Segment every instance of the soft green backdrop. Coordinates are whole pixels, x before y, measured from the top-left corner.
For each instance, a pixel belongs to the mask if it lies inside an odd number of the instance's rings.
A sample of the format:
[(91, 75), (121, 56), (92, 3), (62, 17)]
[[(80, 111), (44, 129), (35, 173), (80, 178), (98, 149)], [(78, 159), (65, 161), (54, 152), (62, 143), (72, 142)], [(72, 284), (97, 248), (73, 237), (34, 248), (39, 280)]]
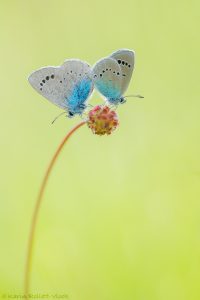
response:
[[(199, 95), (199, 12), (200, 6), (199, 1), (125, 0), (121, 1), (63, 0), (48, 0), (22, 1), (0, 0), (0, 86), (1, 112), (0, 116), (1, 150), (0, 267), (0, 294), (23, 293), (23, 275), (28, 232), (36, 195), (45, 169), (58, 144), (71, 127), (78, 122), (78, 118), (71, 120), (62, 118), (52, 127), (50, 122), (61, 111), (34, 91), (26, 80), (29, 73), (42, 66), (61, 64), (66, 58), (79, 58), (92, 63), (120, 48), (128, 48), (136, 50), (136, 67), (128, 93), (140, 93), (145, 96), (144, 100), (129, 99), (127, 103), (119, 108), (120, 127), (112, 136), (106, 137), (93, 136), (87, 127), (80, 129), (63, 151), (49, 182), (40, 216), (35, 247), (33, 267), (32, 293), (67, 294), (70, 300), (200, 300), (200, 167), (199, 152), (200, 148)], [(102, 102), (99, 95), (94, 94), (93, 103)]]

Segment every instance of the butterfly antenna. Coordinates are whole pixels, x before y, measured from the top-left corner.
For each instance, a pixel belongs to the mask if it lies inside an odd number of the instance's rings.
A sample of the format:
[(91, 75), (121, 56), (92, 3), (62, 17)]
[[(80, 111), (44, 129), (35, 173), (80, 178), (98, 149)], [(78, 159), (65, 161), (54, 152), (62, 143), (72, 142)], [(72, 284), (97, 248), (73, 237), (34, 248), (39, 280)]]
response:
[(133, 97), (140, 98), (144, 98), (144, 96), (138, 95), (128, 95), (123, 98)]
[(60, 113), (52, 122), (51, 124), (53, 124), (61, 115), (66, 114), (66, 110), (65, 112)]

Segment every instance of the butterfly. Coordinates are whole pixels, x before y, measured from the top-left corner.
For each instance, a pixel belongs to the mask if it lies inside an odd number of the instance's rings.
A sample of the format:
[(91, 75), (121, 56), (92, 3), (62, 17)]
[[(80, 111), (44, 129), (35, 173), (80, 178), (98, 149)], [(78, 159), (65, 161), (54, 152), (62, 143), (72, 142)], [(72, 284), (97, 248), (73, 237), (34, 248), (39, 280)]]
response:
[(87, 106), (86, 102), (93, 90), (94, 86), (93, 81), (91, 78), (91, 69), (89, 65), (85, 62), (77, 59), (66, 60), (61, 66), (54, 67), (50, 66), (41, 68), (35, 71), (29, 76), (28, 80), (32, 87), (39, 93), (51, 102), (63, 109), (67, 112), (67, 117), (72, 117), (77, 114), (82, 115), (82, 114)]
[[(126, 98), (124, 95), (129, 85), (132, 75), (134, 67), (135, 59), (135, 55), (134, 51), (126, 49), (121, 49), (102, 59), (97, 62), (92, 69), (92, 75), (94, 82), (95, 87), (106, 99), (110, 104), (118, 105), (120, 103), (124, 103)], [(138, 95), (132, 95), (135, 97), (143, 98), (142, 96)]]

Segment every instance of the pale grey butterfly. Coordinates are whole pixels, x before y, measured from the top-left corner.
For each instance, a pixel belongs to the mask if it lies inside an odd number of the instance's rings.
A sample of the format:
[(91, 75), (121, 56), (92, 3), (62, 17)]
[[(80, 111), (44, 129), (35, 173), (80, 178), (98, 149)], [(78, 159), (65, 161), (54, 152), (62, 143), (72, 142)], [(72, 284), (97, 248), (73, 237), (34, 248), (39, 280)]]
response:
[(50, 66), (39, 69), (33, 72), (28, 78), (29, 82), (35, 90), (51, 102), (63, 109), (67, 112), (68, 117), (71, 117), (77, 114), (81, 115), (87, 106), (86, 102), (92, 92), (94, 87), (93, 82), (91, 78), (91, 68), (87, 63), (77, 59), (71, 59), (65, 61), (61, 66), (53, 67)]
[[(124, 96), (124, 92), (125, 93), (129, 85), (132, 75), (134, 67), (135, 61), (135, 55), (134, 51), (126, 49), (120, 49), (109, 56), (100, 60), (96, 63), (92, 69), (92, 75), (96, 89), (103, 95), (110, 104), (118, 105), (120, 103), (124, 103), (126, 98), (131, 96)], [(131, 97), (143, 98), (142, 96), (138, 95), (132, 95)]]

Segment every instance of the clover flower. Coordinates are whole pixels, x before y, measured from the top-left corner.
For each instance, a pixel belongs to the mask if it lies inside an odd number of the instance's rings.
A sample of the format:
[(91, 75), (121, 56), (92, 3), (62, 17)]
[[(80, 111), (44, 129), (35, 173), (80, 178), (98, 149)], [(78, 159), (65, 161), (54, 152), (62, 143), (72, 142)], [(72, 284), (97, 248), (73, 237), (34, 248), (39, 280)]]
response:
[(105, 134), (109, 135), (116, 129), (119, 124), (119, 122), (118, 117), (116, 112), (107, 106), (102, 106), (98, 105), (93, 108), (93, 109), (89, 111), (88, 115), (88, 119), (87, 124), (94, 134), (101, 135), (105, 135)]

